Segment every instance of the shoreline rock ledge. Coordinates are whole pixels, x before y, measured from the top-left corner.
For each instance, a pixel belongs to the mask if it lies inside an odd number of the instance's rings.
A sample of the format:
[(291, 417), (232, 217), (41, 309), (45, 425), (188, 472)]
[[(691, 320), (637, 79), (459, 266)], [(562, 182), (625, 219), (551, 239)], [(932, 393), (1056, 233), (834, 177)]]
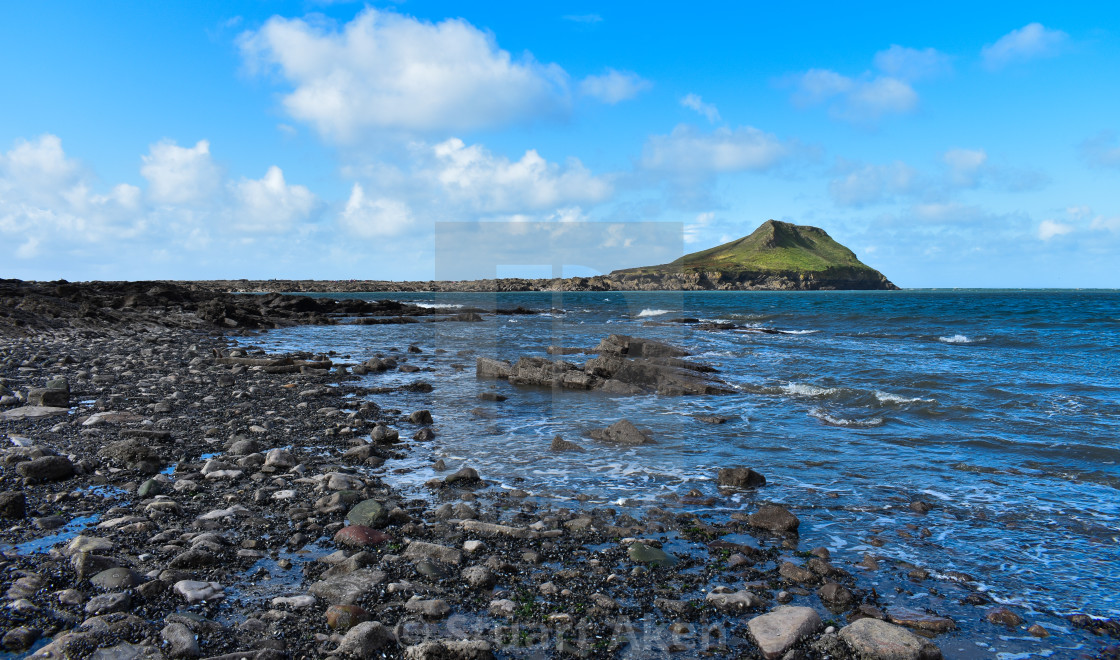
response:
[(600, 390), (608, 393), (628, 395), (654, 393), (667, 396), (728, 394), (732, 391), (729, 385), (711, 375), (717, 371), (709, 366), (682, 359), (688, 352), (677, 347), (650, 339), (612, 334), (591, 349), (562, 349), (566, 353), (581, 352), (598, 355), (581, 365), (570, 362), (539, 357), (522, 357), (516, 363), (487, 357), (478, 357), (476, 363), (476, 377), (480, 379), (504, 379), (515, 385), (585, 390)]

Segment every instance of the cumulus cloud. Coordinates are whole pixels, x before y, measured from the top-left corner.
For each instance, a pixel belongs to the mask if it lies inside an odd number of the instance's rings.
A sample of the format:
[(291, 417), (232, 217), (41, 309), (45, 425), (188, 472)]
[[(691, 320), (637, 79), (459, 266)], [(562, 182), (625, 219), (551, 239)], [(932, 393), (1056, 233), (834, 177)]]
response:
[[(261, 179), (225, 180), (210, 158), (209, 145), (205, 140), (188, 149), (167, 141), (156, 143), (141, 160), (141, 173), (148, 181), (147, 191), (128, 183), (104, 186), (89, 169), (67, 156), (57, 135), (45, 135), (30, 141), (22, 140), (0, 157), (0, 258), (24, 261), (22, 272), (42, 277), (107, 275), (111, 277), (166, 277), (163, 267), (178, 251), (206, 249), (215, 237), (248, 239), (267, 231), (278, 234), (312, 218), (320, 203), (304, 186), (288, 185), (280, 169), (273, 166)], [(144, 263), (155, 270), (139, 273), (133, 269)]]
[(689, 174), (721, 173), (745, 171), (762, 172), (776, 167), (792, 154), (796, 145), (754, 127), (719, 128), (710, 133), (703, 133), (688, 125), (679, 125), (668, 135), (652, 135), (646, 142), (640, 164), (645, 170)]
[(931, 78), (948, 73), (951, 69), (951, 61), (949, 56), (932, 48), (927, 48), (922, 50), (904, 47), (896, 44), (875, 54), (873, 61), (875, 68), (890, 76), (903, 80), (914, 81)]
[(915, 169), (900, 161), (885, 165), (863, 164), (840, 159), (837, 165), (838, 176), (830, 181), (828, 191), (835, 203), (841, 206), (859, 207), (893, 198), (900, 195), (914, 195), (922, 189), (921, 177)]
[(1048, 241), (1055, 237), (1071, 233), (1075, 230), (1072, 225), (1048, 219), (1041, 222), (1038, 228), (1038, 238), (1043, 241)]
[(415, 223), (410, 207), (403, 201), (384, 197), (372, 198), (367, 197), (361, 184), (355, 183), (352, 188), (350, 196), (339, 218), (341, 225), (352, 234), (365, 238), (381, 238), (399, 235)]
[(943, 156), (943, 161), (948, 169), (948, 176), (951, 183), (960, 187), (971, 188), (977, 186), (981, 170), (989, 158), (983, 149), (971, 149), (955, 148), (947, 151)]
[(1062, 31), (1047, 28), (1035, 21), (1021, 28), (1013, 30), (992, 44), (984, 46), (981, 51), (981, 56), (984, 66), (990, 70), (998, 70), (1015, 63), (1058, 55), (1068, 40), (1068, 35)]
[(142, 157), (141, 175), (149, 181), (148, 194), (151, 200), (157, 203), (174, 205), (183, 204), (198, 204), (211, 201), (221, 186), (222, 172), (212, 160), (208, 140), (200, 140), (194, 147), (188, 148), (181, 147), (168, 139), (152, 145), (148, 154)]
[(703, 102), (702, 97), (694, 93), (690, 93), (680, 99), (680, 104), (684, 107), (691, 109), (706, 117), (710, 123), (714, 123), (720, 120), (720, 115), (715, 105)]
[(252, 232), (278, 232), (288, 230), (297, 223), (308, 219), (319, 206), (318, 198), (306, 187), (299, 185), (288, 185), (280, 168), (273, 165), (260, 180), (243, 179), (230, 185), (236, 203), (234, 222), (240, 229)]
[(1103, 131), (1083, 141), (1079, 146), (1079, 154), (1085, 162), (1094, 167), (1120, 167), (1120, 143), (1114, 131)]
[(794, 104), (803, 107), (827, 103), (831, 115), (835, 118), (856, 123), (875, 123), (886, 115), (911, 113), (919, 106), (919, 97), (911, 83), (947, 73), (952, 69), (948, 56), (932, 48), (922, 50), (893, 45), (887, 49), (876, 53), (873, 59), (874, 70), (864, 72), (858, 76), (849, 76), (829, 69), (813, 68), (792, 78), (794, 90), (792, 100)]
[(697, 214), (693, 222), (685, 224), (684, 229), (684, 242), (688, 244), (693, 244), (701, 241), (715, 217), (715, 213), (710, 211)]
[(805, 106), (826, 103), (830, 103), (830, 114), (839, 119), (856, 122), (874, 122), (889, 114), (903, 114), (913, 111), (918, 105), (918, 94), (905, 80), (888, 76), (868, 76), (858, 79), (849, 77), (827, 69), (811, 69), (797, 78), (793, 99), (796, 105)]
[(633, 72), (616, 70), (609, 67), (603, 74), (588, 76), (580, 84), (580, 91), (583, 95), (595, 98), (605, 103), (613, 105), (632, 98), (652, 87), (652, 83)]
[(613, 186), (607, 178), (595, 176), (576, 159), (570, 159), (563, 167), (547, 161), (534, 150), (529, 150), (517, 161), (493, 154), (480, 145), (467, 145), (457, 137), (433, 146), (435, 178), (452, 198), (469, 204), (477, 210), (489, 212), (512, 212), (535, 211), (576, 204), (601, 202), (613, 194)]
[(238, 42), (250, 71), (275, 69), (294, 89), (282, 99), (288, 114), (313, 125), (323, 135), (338, 141), (349, 141), (370, 130), (440, 131), (494, 127), (541, 117), (566, 115), (570, 104), (568, 75), (557, 65), (537, 63), (528, 53), (516, 59), (496, 44), (493, 37), (460, 18), (431, 23), (400, 14), (367, 8), (343, 27), (279, 17), (270, 18), (260, 30), (243, 33)]

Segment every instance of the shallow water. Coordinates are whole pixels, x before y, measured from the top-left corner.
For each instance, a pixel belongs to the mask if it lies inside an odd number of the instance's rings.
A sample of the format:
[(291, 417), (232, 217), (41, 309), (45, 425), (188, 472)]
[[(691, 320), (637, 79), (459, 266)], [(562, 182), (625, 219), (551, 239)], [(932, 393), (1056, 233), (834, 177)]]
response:
[[(389, 407), (432, 410), (440, 436), (391, 467), (413, 470), (384, 475), (389, 482), (419, 496), (435, 459), (474, 466), (486, 478), (572, 508), (579, 493), (593, 496), (587, 506), (643, 509), (695, 488), (716, 497), (715, 474), (720, 466), (753, 465), (769, 482), (757, 497), (788, 504), (801, 517), (803, 547), (826, 546), (840, 562), (856, 562), (865, 552), (926, 566), (935, 575), (956, 570), (976, 576), (995, 600), (1053, 616), (1078, 611), (1106, 617), (1120, 616), (1120, 336), (1120, 291), (907, 291), (779, 293), (759, 292), (648, 293), (368, 294), (434, 305), (525, 307), (554, 312), (535, 316), (490, 316), (482, 323), (304, 327), (271, 332), (246, 340), (271, 352), (334, 350), (356, 363), (382, 352), (433, 372), (373, 374), (362, 379), (372, 387), (426, 380), (436, 386), (432, 393), (367, 397)], [(716, 369), (737, 392), (719, 397), (630, 397), (528, 388), (474, 378), (474, 357), (544, 356), (548, 345), (592, 347), (609, 333), (635, 334), (679, 344)], [(620, 450), (580, 436), (623, 417), (651, 431), (658, 444)], [(752, 502), (750, 494), (718, 499), (700, 510), (723, 516)], [(671, 321), (681, 317), (741, 324), (746, 329), (709, 331)], [(586, 447), (585, 454), (552, 454), (548, 443), (557, 433)], [(929, 515), (915, 515), (908, 504), (919, 499), (935, 505)], [(493, 390), (510, 397), (502, 403), (480, 401), (477, 394)], [(724, 425), (705, 424), (694, 417), (703, 414), (731, 417)], [(405, 354), (408, 344), (420, 346), (422, 354)], [(561, 358), (582, 363), (586, 355)]]

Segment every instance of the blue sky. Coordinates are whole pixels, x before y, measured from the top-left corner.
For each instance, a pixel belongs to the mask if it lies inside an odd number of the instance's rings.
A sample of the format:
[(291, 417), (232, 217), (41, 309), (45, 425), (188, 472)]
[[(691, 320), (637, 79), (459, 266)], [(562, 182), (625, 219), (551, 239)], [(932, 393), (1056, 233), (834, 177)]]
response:
[[(856, 9), (835, 3), (733, 3), (692, 6), (650, 3), (357, 3), (287, 2), (45, 2), (4, 4), (0, 17), (0, 276), (39, 279), (375, 278), (431, 279), (455, 258), (435, 234), (457, 223), (507, 223), (487, 236), (571, 231), (576, 221), (611, 225), (587, 232), (584, 265), (610, 268), (643, 265), (643, 240), (660, 256), (666, 235), (648, 223), (668, 223), (682, 251), (696, 251), (748, 233), (769, 217), (821, 227), (903, 287), (1120, 287), (1120, 5), (1109, 3), (940, 3), (936, 8), (869, 2)], [(557, 259), (544, 242), (525, 248), (524, 263), (549, 265)]]

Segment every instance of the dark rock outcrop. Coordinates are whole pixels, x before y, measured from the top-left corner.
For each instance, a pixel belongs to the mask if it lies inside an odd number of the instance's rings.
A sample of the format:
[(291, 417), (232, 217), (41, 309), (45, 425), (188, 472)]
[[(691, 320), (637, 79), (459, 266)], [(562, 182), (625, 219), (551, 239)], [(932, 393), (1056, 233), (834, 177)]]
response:
[(476, 377), (505, 379), (516, 385), (585, 390), (597, 389), (614, 394), (706, 395), (727, 393), (729, 389), (724, 383), (709, 375), (716, 370), (707, 366), (681, 359), (688, 351), (654, 340), (623, 335), (609, 335), (595, 348), (584, 351), (599, 354), (580, 365), (562, 360), (551, 360), (540, 357), (521, 357), (516, 364), (484, 357), (477, 358)]

